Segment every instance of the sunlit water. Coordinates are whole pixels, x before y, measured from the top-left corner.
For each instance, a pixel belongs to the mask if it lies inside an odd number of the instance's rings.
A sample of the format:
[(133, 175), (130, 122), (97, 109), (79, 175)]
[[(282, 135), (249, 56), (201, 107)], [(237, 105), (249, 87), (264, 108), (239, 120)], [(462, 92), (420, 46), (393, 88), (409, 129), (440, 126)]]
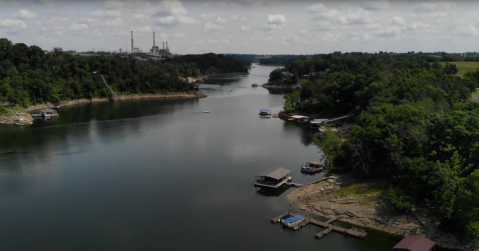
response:
[(143, 250), (349, 250), (354, 251), (391, 250), (397, 239), (374, 231), (362, 241), (333, 232), (320, 240), (314, 239), (314, 234), (320, 231), (319, 227), (307, 227), (295, 232), (286, 230), (269, 222), (272, 217), (286, 211), (289, 205), (286, 196), (292, 189), (273, 192), (254, 189), (253, 184), (255, 174), (274, 167), (283, 167), (293, 170), (293, 182), (306, 183), (319, 177), (304, 176), (299, 172), (300, 164), (306, 161), (319, 160), (318, 148), (311, 145), (311, 132), (276, 119), (265, 119), (258, 116), (259, 109), (270, 109), (277, 114), (281, 109), (284, 96), (270, 94), (266, 89), (250, 87), (252, 83), (264, 84), (274, 67), (257, 66), (246, 76), (211, 80), (203, 85), (201, 90), (210, 97), (197, 100), (155, 100), (106, 102), (63, 107), (58, 118), (53, 121), (37, 121), (31, 127), (0, 126), (0, 250)]

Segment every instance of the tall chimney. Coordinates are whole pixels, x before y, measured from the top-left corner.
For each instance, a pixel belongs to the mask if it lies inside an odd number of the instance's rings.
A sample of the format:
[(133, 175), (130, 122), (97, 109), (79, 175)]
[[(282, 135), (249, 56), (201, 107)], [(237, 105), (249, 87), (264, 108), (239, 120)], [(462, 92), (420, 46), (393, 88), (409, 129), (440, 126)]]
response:
[(153, 32), (153, 47), (155, 47), (155, 32)]
[(163, 40), (163, 51), (165, 48), (165, 42)]
[(131, 53), (135, 52), (134, 51), (134, 44), (133, 35), (133, 31), (131, 31)]
[(169, 50), (168, 46), (168, 42), (166, 40), (166, 49)]

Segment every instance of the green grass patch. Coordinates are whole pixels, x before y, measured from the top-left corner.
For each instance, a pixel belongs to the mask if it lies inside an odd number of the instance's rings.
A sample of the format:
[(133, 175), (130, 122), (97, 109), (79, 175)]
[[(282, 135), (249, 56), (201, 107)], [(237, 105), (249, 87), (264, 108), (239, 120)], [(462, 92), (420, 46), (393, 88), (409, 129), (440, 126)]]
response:
[(477, 90), (471, 94), (474, 95), (478, 97), (479, 97), (479, 90)]
[(332, 197), (338, 196), (342, 196), (353, 197), (357, 198), (364, 202), (376, 201), (383, 193), (383, 192), (387, 190), (385, 184), (375, 183), (357, 183), (341, 187), (340, 189), (331, 193)]
[[(466, 72), (479, 70), (479, 62), (448, 62), (446, 63), (455, 64), (458, 70), (457, 76), (458, 75), (464, 75)], [(444, 66), (446, 62), (440, 62), (441, 65)]]

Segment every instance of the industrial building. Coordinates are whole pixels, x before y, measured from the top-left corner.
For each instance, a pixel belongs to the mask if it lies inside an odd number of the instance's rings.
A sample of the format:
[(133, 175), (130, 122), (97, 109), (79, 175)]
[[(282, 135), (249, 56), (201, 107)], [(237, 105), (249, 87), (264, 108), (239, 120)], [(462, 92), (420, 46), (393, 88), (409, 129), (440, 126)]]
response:
[(150, 48), (150, 53), (152, 53), (154, 55), (162, 57), (170, 57), (174, 56), (170, 53), (168, 45), (168, 43), (166, 40), (166, 49), (165, 46), (165, 42), (163, 42), (163, 48), (161, 49), (160, 50), (158, 46), (156, 46), (155, 32), (153, 32), (153, 45), (151, 50)]

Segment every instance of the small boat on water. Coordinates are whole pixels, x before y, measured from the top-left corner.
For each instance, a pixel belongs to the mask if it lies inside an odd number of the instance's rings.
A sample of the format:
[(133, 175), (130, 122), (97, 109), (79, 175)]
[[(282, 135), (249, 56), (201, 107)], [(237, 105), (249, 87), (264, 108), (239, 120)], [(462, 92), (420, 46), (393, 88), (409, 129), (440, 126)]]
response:
[(55, 117), (59, 115), (57, 111), (52, 109), (43, 109), (39, 111), (32, 114), (30, 115), (33, 117)]
[(271, 110), (263, 109), (261, 109), (259, 115), (263, 117), (264, 116), (271, 116)]
[(301, 167), (301, 172), (311, 174), (319, 173), (319, 172), (323, 171), (324, 165), (318, 162), (315, 162), (311, 161), (313, 162), (308, 162), (303, 164)]
[(209, 111), (205, 111), (202, 113), (209, 113)]
[(259, 86), (258, 85), (257, 83), (254, 83), (250, 86), (255, 87)]

